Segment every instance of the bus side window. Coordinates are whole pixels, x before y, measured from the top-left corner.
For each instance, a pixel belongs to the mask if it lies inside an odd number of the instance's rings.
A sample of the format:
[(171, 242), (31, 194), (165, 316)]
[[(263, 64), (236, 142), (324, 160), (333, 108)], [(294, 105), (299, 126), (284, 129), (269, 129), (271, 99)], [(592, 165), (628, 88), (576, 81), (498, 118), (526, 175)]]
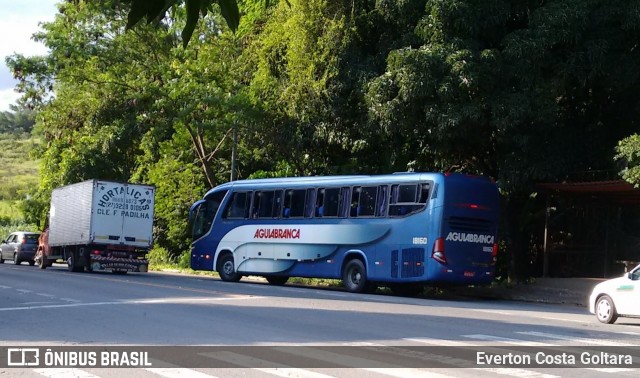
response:
[(280, 216), (282, 211), (283, 205), (283, 190), (276, 190), (274, 193), (273, 204), (273, 208), (270, 216), (275, 218)]
[(339, 215), (340, 203), (340, 188), (326, 188), (324, 191), (324, 199), (322, 203), (322, 216), (327, 217), (336, 217)]
[(358, 215), (358, 209), (362, 187), (354, 187), (353, 186), (352, 191), (350, 210), (350, 216), (353, 217), (357, 217)]
[(314, 213), (316, 206), (316, 189), (311, 188), (306, 190), (306, 196), (304, 204), (304, 217), (307, 218), (311, 218), (314, 214)]
[(227, 207), (224, 212), (224, 218), (244, 218), (247, 210), (246, 208), (248, 203), (248, 193), (244, 192), (234, 192), (231, 199), (228, 203)]
[(324, 203), (325, 189), (318, 189), (317, 193), (315, 209), (315, 217), (323, 217), (324, 215)]
[(417, 202), (422, 203), (426, 203), (429, 197), (430, 184), (429, 183), (425, 183), (420, 185), (419, 201)]
[(376, 204), (376, 212), (375, 217), (385, 217), (387, 214), (387, 207), (389, 198), (388, 191), (388, 186), (384, 185), (378, 186), (378, 194)]
[(274, 209), (274, 203), (275, 191), (260, 191), (254, 193), (254, 199), (252, 211), (252, 218), (272, 218), (274, 215), (273, 211)]
[(340, 187), (339, 202), (339, 206), (337, 216), (342, 217), (346, 217), (349, 215), (349, 211), (351, 194), (350, 187)]
[(414, 184), (406, 184), (392, 185), (391, 192), (389, 210), (389, 216), (402, 216), (414, 213), (425, 208), (428, 199), (430, 186), (428, 183), (418, 185)]
[(297, 218), (303, 217), (305, 214), (305, 208), (307, 191), (303, 189), (294, 190), (290, 189), (285, 191), (284, 207), (283, 212), (283, 217), (286, 218), (292, 217)]
[(370, 217), (375, 215), (377, 193), (378, 187), (363, 187), (360, 196), (359, 204), (357, 210), (359, 216)]

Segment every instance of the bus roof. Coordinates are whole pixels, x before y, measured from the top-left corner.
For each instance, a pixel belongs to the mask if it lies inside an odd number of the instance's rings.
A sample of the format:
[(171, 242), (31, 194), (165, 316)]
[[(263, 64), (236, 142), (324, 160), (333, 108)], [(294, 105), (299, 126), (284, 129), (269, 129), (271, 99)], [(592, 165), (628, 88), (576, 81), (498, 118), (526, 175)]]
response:
[[(207, 195), (213, 192), (232, 189), (243, 190), (252, 190), (273, 188), (287, 186), (287, 188), (305, 187), (311, 184), (331, 186), (372, 185), (391, 182), (414, 182), (428, 180), (442, 182), (445, 176), (449, 177), (466, 176), (465, 174), (448, 174), (428, 172), (397, 172), (399, 173), (375, 175), (346, 175), (324, 176), (285, 177), (279, 178), (251, 179), (239, 180), (225, 183), (217, 186), (209, 191)], [(480, 176), (467, 176), (469, 177), (478, 177)]]

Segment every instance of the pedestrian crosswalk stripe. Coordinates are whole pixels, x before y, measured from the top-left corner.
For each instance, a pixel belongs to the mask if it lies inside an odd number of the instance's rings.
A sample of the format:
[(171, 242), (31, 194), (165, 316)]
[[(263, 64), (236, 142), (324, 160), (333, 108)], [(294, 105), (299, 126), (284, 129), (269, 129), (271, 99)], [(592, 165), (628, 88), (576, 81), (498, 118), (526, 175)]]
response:
[(101, 378), (83, 370), (75, 368), (45, 368), (43, 369), (34, 369), (34, 372), (46, 377), (53, 378), (64, 378), (68, 377), (81, 378)]
[(291, 377), (314, 378), (333, 378), (333, 376), (323, 374), (308, 370), (296, 368), (254, 368), (254, 370), (273, 375), (290, 378)]
[(553, 334), (541, 332), (529, 331), (524, 332), (515, 332), (518, 334), (561, 340), (573, 342), (577, 342), (594, 345), (603, 346), (636, 346), (638, 345), (621, 342), (599, 339), (591, 339), (576, 337), (560, 335)]
[(363, 368), (365, 369), (358, 369), (379, 374), (393, 377), (398, 378), (420, 378), (418, 377), (427, 378), (449, 378), (453, 376), (433, 372), (416, 369), (408, 368)]
[(195, 370), (184, 368), (145, 368), (145, 370), (158, 375), (168, 378), (182, 378), (186, 377), (191, 378), (218, 378), (215, 376), (209, 375)]
[(560, 378), (560, 376), (553, 375), (549, 374), (541, 373), (529, 370), (514, 368), (477, 368), (474, 370), (480, 370), (484, 372), (489, 372), (501, 375), (504, 375), (521, 378)]

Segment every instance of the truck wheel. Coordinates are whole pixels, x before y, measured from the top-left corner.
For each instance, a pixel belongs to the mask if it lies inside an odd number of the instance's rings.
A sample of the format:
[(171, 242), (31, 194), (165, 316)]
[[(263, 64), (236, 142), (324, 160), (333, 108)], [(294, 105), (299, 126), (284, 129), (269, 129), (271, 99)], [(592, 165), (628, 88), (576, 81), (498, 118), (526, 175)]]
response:
[(37, 264), (40, 269), (46, 269), (47, 265), (48, 266), (46, 258), (42, 255), (40, 255), (37, 259), (36, 257)]
[(218, 263), (217, 270), (222, 280), (228, 282), (237, 282), (241, 279), (241, 275), (238, 274), (235, 270), (233, 255), (227, 254), (222, 257)]
[(74, 270), (74, 263), (75, 265), (73, 254), (71, 254), (67, 259), (67, 267), (69, 272), (73, 272)]
[(68, 271), (71, 272), (77, 272), (81, 269), (76, 266), (76, 258), (75, 253), (72, 252), (67, 259), (67, 263)]

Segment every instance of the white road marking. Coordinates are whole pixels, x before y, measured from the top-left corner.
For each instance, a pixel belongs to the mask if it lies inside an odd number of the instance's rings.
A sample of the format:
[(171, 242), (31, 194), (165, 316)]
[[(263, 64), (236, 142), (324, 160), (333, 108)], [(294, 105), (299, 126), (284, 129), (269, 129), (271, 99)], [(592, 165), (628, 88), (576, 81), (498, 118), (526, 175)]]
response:
[(592, 370), (600, 372), (609, 373), (615, 373), (626, 372), (635, 371), (634, 369), (630, 368), (588, 368), (588, 370)]
[(275, 368), (269, 367), (274, 365), (276, 363), (246, 355), (225, 351), (220, 352), (202, 354), (205, 356), (238, 366), (282, 377), (297, 377), (320, 378), (328, 378), (333, 377), (327, 375), (304, 369), (294, 368), (286, 366)]
[(49, 298), (55, 298), (56, 296), (51, 294), (37, 293), (35, 293), (35, 295)]
[(437, 339), (425, 338), (403, 338), (403, 340), (408, 341), (431, 345), (442, 346), (458, 346), (471, 347), (476, 345), (465, 342), (456, 341), (452, 340)]
[(595, 340), (591, 339), (576, 337), (539, 332), (531, 331), (525, 332), (515, 332), (519, 334), (548, 338), (567, 341), (578, 342), (595, 345), (604, 346), (637, 346), (639, 345), (613, 341), (599, 339)]
[(381, 347), (386, 346), (383, 344), (367, 342), (351, 342), (349, 343), (343, 343), (340, 345), (347, 346), (354, 346), (358, 347), (371, 346)]
[(80, 300), (69, 298), (58, 298), (61, 300), (67, 302), (78, 303), (82, 302)]
[(481, 340), (486, 341), (491, 341), (500, 342), (508, 344), (524, 346), (539, 346), (544, 347), (555, 346), (554, 344), (544, 343), (539, 342), (506, 338), (488, 335), (478, 334), (473, 335), (462, 335), (462, 337)]
[(560, 376), (535, 372), (535, 371), (513, 368), (476, 368), (476, 370), (480, 370), (484, 372), (489, 372), (502, 375), (506, 375), (514, 377), (523, 378), (560, 378)]
[(218, 378), (215, 376), (206, 374), (195, 370), (184, 368), (146, 368), (145, 370), (158, 375), (168, 378), (182, 378), (186, 377), (191, 378)]
[(10, 289), (13, 287), (8, 286), (0, 285), (0, 289)]
[(64, 378), (68, 377), (87, 378), (101, 378), (88, 372), (75, 368), (46, 368), (44, 369), (34, 369), (34, 373), (35, 372), (43, 376), (54, 378)]
[(27, 306), (4, 308), (0, 308), (0, 312), (12, 311), (33, 310), (42, 309), (65, 308), (83, 307), (94, 306), (121, 305), (140, 304), (157, 304), (180, 303), (207, 302), (213, 302), (233, 300), (260, 299), (264, 297), (252, 296), (244, 296), (242, 297), (232, 297), (210, 298), (180, 298), (158, 299), (127, 300), (103, 302), (76, 303), (52, 305)]
[(503, 311), (499, 310), (483, 309), (468, 309), (472, 311), (486, 313), (504, 315), (509, 316), (513, 316), (513, 312)]
[(293, 377), (323, 378), (333, 378), (335, 377), (308, 370), (296, 368), (254, 368), (254, 370), (277, 376), (290, 378)]
[(410, 368), (365, 368), (359, 370), (362, 370), (384, 375), (400, 378), (411, 378), (415, 377), (434, 378), (448, 378), (452, 376)]

